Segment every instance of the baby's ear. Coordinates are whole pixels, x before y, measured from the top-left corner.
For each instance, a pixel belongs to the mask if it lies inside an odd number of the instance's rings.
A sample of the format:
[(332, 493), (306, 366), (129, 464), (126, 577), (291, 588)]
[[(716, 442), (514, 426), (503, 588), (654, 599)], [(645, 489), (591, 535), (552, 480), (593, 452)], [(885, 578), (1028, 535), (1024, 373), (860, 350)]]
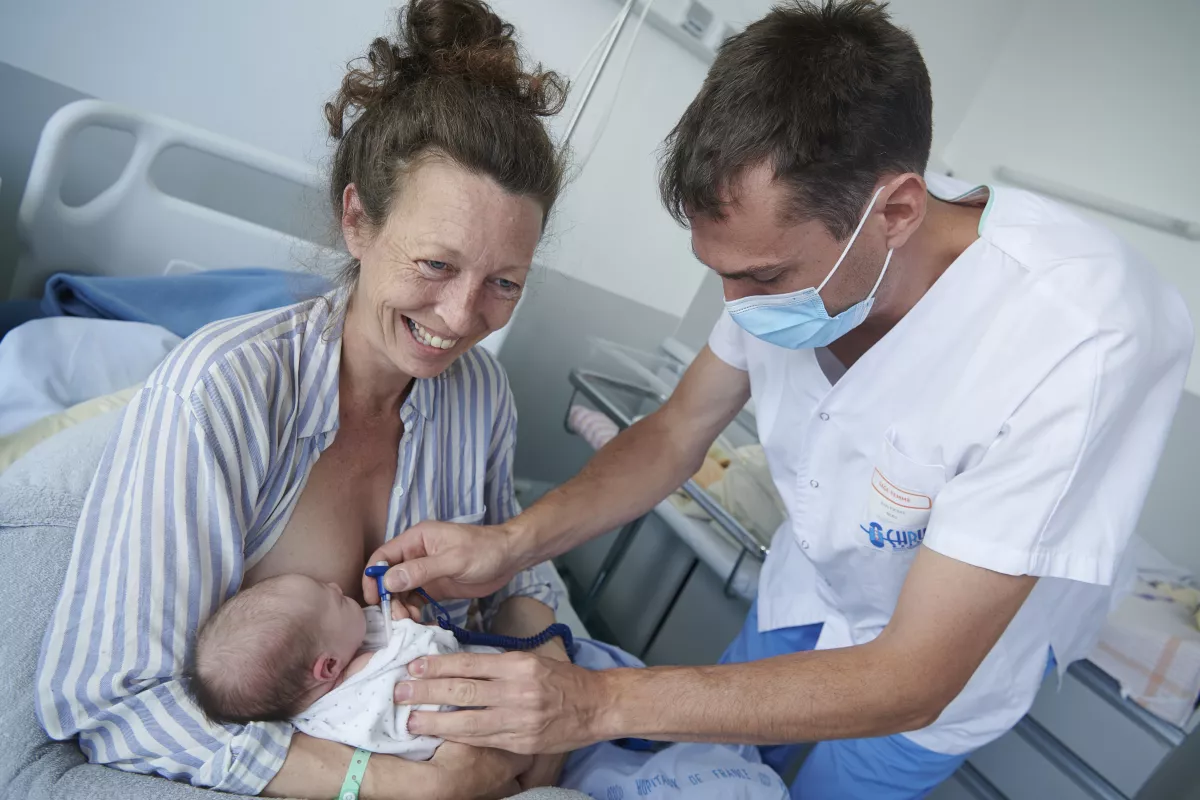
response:
[(324, 653), (314, 661), (312, 672), (314, 678), (319, 682), (328, 682), (336, 679), (340, 671), (340, 667), (339, 660), (334, 656)]

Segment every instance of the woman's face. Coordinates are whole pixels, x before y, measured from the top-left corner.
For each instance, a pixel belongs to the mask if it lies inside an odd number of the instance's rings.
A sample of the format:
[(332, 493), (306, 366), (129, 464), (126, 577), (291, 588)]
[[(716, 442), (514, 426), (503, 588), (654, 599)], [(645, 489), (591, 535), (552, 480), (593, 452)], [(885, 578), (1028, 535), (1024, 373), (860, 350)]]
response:
[(439, 374), (467, 349), (508, 322), (521, 295), (541, 233), (543, 212), (537, 201), (508, 193), (488, 177), (473, 174), (445, 159), (429, 159), (408, 173), (383, 226), (373, 231), (366, 225), (356, 187), (349, 185), (344, 194), (343, 230), (350, 253), (361, 262), (360, 278), (351, 303), (351, 311), (372, 347), (406, 375), (423, 379)]

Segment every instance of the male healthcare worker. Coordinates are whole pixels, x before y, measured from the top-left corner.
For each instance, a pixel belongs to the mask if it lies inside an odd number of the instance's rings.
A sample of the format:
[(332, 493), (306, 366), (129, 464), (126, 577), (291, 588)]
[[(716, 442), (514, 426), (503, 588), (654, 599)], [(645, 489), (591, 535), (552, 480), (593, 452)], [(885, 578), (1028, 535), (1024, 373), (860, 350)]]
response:
[(722, 277), (727, 310), (667, 405), (611, 441), (580, 474), (504, 526), (490, 529), (426, 522), (371, 555), (396, 564), (386, 578), (395, 591), (423, 585), (447, 596), (484, 596), (522, 567), (552, 557), (650, 510), (697, 469), (714, 438), (753, 395), (759, 434), (789, 517), (774, 537), (753, 610), (719, 666), (592, 672), (526, 654), (448, 656), (415, 664), (420, 679), (397, 686), (397, 702), (444, 703), (476, 709), (414, 715), (409, 729), (458, 741), (531, 753), (569, 749), (615, 737), (776, 744), (817, 740), (792, 789), (799, 799), (919, 797), (952, 773), (970, 752), (1008, 731), (1028, 709), (1048, 668), (1086, 656), (1100, 625), (1183, 386), (1194, 335), (1183, 302), (1143, 260), (1105, 229), (1039, 197), (1012, 189), (955, 185), (923, 178), (932, 137), (929, 76), (913, 38), (892, 24), (883, 8), (861, 0), (818, 7), (787, 2), (723, 46), (700, 92), (666, 141), (660, 186), (667, 207), (690, 227), (695, 257)]

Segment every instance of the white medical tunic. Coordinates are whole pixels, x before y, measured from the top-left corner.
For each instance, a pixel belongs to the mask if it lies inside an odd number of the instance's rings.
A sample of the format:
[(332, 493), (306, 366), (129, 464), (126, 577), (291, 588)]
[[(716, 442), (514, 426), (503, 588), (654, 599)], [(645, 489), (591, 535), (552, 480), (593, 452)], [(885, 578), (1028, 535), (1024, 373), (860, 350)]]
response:
[(932, 191), (960, 202), (987, 204), (976, 239), (897, 325), (846, 371), (825, 351), (783, 349), (754, 338), (724, 314), (711, 334), (710, 347), (721, 360), (749, 373), (759, 432), (774, 480), (790, 516), (776, 533), (759, 582), (759, 631), (824, 622), (817, 648), (824, 649), (867, 643), (887, 626), (915, 553), (922, 545), (953, 559), (1005, 574), (1040, 576), (1030, 596), (962, 692), (931, 726), (906, 735), (928, 749), (951, 754), (971, 751), (1009, 730), (1031, 706), (1052, 649), (1060, 668), (1088, 654), (1110, 605), (1113, 584), (1121, 582), (1123, 559), (1182, 390), (1194, 339), (1184, 301), (1142, 259), (1111, 233), (1038, 196), (1011, 189), (975, 189), (955, 181), (930, 179)]

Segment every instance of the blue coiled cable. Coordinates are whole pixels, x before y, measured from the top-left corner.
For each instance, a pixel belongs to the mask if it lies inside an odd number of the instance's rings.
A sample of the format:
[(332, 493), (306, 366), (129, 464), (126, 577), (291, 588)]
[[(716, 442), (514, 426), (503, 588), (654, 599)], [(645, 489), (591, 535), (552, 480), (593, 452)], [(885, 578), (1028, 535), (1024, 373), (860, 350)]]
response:
[(575, 650), (571, 629), (564, 623), (556, 622), (534, 636), (526, 637), (519, 637), (467, 630), (453, 623), (447, 610), (422, 589), (418, 588), (415, 592), (433, 607), (439, 626), (451, 632), (460, 644), (489, 646), (507, 650), (533, 650), (557, 637), (561, 638), (568, 654), (573, 658)]
[[(561, 638), (568, 654), (573, 660), (575, 653), (575, 646), (571, 630), (567, 624), (557, 622), (549, 626), (541, 632), (531, 637), (518, 637), (466, 630), (452, 622), (449, 612), (423, 589), (419, 588), (415, 592), (433, 607), (438, 625), (443, 629), (451, 632), (460, 644), (469, 645), (489, 646), (507, 650), (531, 650), (539, 647), (556, 637)], [(382, 608), (388, 608), (390, 603), (390, 594), (384, 586), (383, 579), (389, 567), (385, 561), (366, 568), (365, 574), (376, 580)]]

